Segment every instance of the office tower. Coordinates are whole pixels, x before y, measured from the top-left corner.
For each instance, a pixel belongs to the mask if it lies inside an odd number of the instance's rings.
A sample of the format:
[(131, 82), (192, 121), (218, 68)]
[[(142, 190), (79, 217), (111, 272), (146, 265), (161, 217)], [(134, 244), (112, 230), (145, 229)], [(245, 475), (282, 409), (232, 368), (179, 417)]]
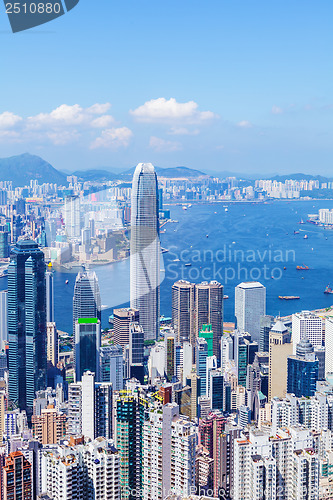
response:
[(218, 281), (213, 281), (209, 282), (204, 282), (195, 285), (195, 334), (197, 338), (204, 324), (210, 324), (213, 332), (213, 353), (220, 361), (220, 343), (223, 332), (223, 287)]
[(224, 397), (224, 380), (223, 375), (219, 368), (215, 370), (211, 370), (209, 376), (210, 374), (210, 384), (211, 408), (214, 412), (216, 410), (223, 411), (225, 410)]
[(129, 348), (129, 356), (130, 374), (130, 378), (134, 377), (138, 379), (143, 385), (144, 381), (144, 365), (143, 367), (144, 359), (144, 332), (141, 326), (137, 323), (132, 322), (134, 323), (130, 323)]
[(187, 383), (191, 389), (190, 394), (190, 418), (191, 420), (195, 419), (198, 415), (198, 399), (202, 392), (204, 395), (204, 391), (201, 390), (201, 379), (199, 375), (194, 371), (192, 371), (190, 375), (189, 375), (187, 379)]
[(165, 340), (166, 366), (165, 374), (168, 381), (170, 382), (175, 374), (175, 340), (174, 336), (168, 336)]
[(0, 351), (4, 348), (5, 344), (4, 344), (8, 339), (8, 292), (9, 291), (5, 290), (4, 291), (0, 291)]
[(100, 380), (100, 357), (101, 335), (101, 329), (100, 320), (96, 318), (88, 318), (84, 317), (77, 320), (75, 324), (75, 340), (74, 351), (75, 367), (76, 381), (80, 381), (83, 374), (87, 370), (95, 373), (98, 381)]
[(5, 465), (3, 468), (3, 483), (4, 499), (9, 500), (33, 500), (32, 493), (32, 468), (30, 463), (19, 450), (9, 454), (9, 456), (5, 458)]
[(6, 395), (4, 391), (1, 391), (0, 394), (0, 446), (2, 446), (3, 442), (3, 437), (5, 429), (5, 412), (7, 409), (7, 400)]
[(196, 439), (195, 424), (179, 414), (179, 406), (175, 403), (170, 403), (163, 406), (163, 413), (159, 410), (152, 410), (149, 414), (149, 419), (144, 422), (143, 426), (142, 449), (142, 479), (143, 497), (147, 500), (165, 500), (167, 492), (181, 492), (184, 497), (189, 495), (194, 491), (195, 481), (195, 455)]
[(41, 415), (32, 415), (32, 421), (33, 437), (39, 441), (42, 445), (49, 444), (55, 444), (59, 443), (60, 439), (64, 438), (66, 434), (66, 415), (60, 413), (55, 409), (53, 405), (49, 405), (46, 409), (41, 410)]
[(102, 346), (100, 350), (101, 360), (101, 382), (107, 382), (112, 383), (112, 387), (114, 391), (118, 391), (123, 390), (123, 381), (124, 377), (123, 372), (123, 350), (121, 346), (117, 345)]
[(44, 389), (46, 385), (46, 366), (47, 362), (46, 349), (46, 310), (45, 269), (44, 254), (33, 240), (20, 240), (16, 245), (11, 254), (11, 260), (8, 270), (8, 329), (9, 351), (9, 395), (11, 400), (17, 404), (21, 410), (26, 410), (28, 415), (32, 415), (33, 402), (35, 391)]
[(81, 221), (80, 200), (79, 196), (66, 196), (65, 199), (63, 216), (64, 216), (65, 227), (67, 236), (71, 239), (80, 238), (81, 232)]
[(235, 342), (235, 361), (237, 372), (238, 385), (246, 387), (247, 368), (248, 362), (248, 347), (247, 338), (240, 331), (236, 331), (234, 336)]
[(325, 375), (325, 368), (326, 352), (326, 348), (323, 346), (318, 346), (314, 348), (314, 352), (317, 360), (318, 360), (318, 381), (325, 380), (326, 376)]
[(326, 351), (325, 356), (325, 376), (327, 377), (328, 374), (332, 374), (333, 372), (333, 318), (326, 318), (325, 321), (325, 347)]
[(99, 383), (95, 381), (95, 374), (91, 372), (85, 372), (81, 382), (70, 384), (68, 392), (68, 433), (73, 436), (81, 435), (93, 439), (102, 436), (109, 440), (112, 436), (112, 387), (111, 383)]
[(207, 367), (208, 347), (207, 343), (205, 339), (199, 337), (196, 340), (196, 351), (195, 355), (196, 361), (196, 368), (197, 374), (200, 378), (200, 385), (201, 389), (199, 394), (198, 392), (198, 397), (202, 395), (206, 395), (207, 383), (206, 377), (207, 375)]
[(49, 271), (46, 271), (45, 275), (46, 281), (46, 321), (49, 323), (54, 322), (54, 286), (53, 273)]
[(211, 357), (207, 357), (206, 366), (206, 393), (205, 395), (209, 397), (211, 396), (211, 388), (210, 381), (211, 383), (210, 377), (211, 370), (212, 371), (217, 369), (217, 361), (215, 356), (209, 356)]
[(268, 398), (268, 402), (274, 397), (282, 397), (286, 394), (287, 386), (287, 358), (292, 355), (293, 349), (293, 345), (291, 342), (291, 337), (290, 333), (283, 323), (279, 319), (273, 327), (270, 333), (269, 354), (269, 375)]
[(139, 324), (139, 312), (137, 309), (127, 308), (123, 308), (119, 309), (114, 309), (113, 311), (114, 321), (114, 343), (123, 347), (129, 344), (130, 323), (134, 322)]
[(146, 340), (151, 339), (155, 340), (159, 337), (160, 279), (160, 255), (158, 198), (157, 177), (153, 165), (146, 163), (140, 163), (136, 168), (133, 176), (131, 206), (131, 235), (130, 258), (130, 301), (131, 307), (139, 310), (141, 324), (143, 328)]
[(251, 336), (253, 341), (259, 342), (260, 338), (260, 318), (266, 314), (266, 288), (261, 283), (253, 281), (254, 282), (244, 282), (239, 284), (235, 289), (235, 314), (237, 322), (237, 328), (242, 332), (248, 332)]
[(318, 375), (319, 363), (315, 356), (314, 349), (309, 341), (305, 338), (296, 347), (297, 356), (289, 356), (287, 360), (287, 392), (293, 394), (297, 397), (309, 397), (314, 395), (316, 390), (316, 384), (319, 379)]
[(56, 323), (52, 322), (51, 323), (47, 322), (47, 361), (54, 367), (56, 367), (58, 363), (58, 353), (59, 349), (58, 342), (58, 334), (56, 326)]
[(146, 404), (137, 391), (132, 393), (128, 392), (120, 393), (116, 401), (116, 429), (115, 434), (116, 442), (116, 446), (119, 452), (120, 465), (119, 478), (122, 499), (131, 500), (135, 500), (141, 496), (135, 493), (142, 490), (142, 434), (146, 411)]
[(75, 322), (80, 318), (96, 318), (101, 321), (101, 300), (98, 279), (95, 272), (88, 271), (84, 272), (79, 272), (77, 276), (74, 288), (73, 305), (73, 337), (75, 337)]
[(302, 311), (301, 313), (297, 313), (292, 315), (292, 331), (293, 353), (295, 356), (296, 352), (296, 346), (302, 339), (306, 338), (310, 341), (313, 347), (322, 346), (323, 344), (323, 322), (321, 318), (315, 314), (309, 311)]
[(260, 326), (259, 347), (259, 351), (262, 352), (268, 352), (269, 350), (269, 333), (271, 329), (274, 324), (274, 317), (269, 315), (265, 315), (260, 318)]
[(52, 498), (59, 500), (120, 500), (119, 479), (119, 452), (115, 449), (113, 441), (101, 437), (85, 444), (82, 439), (71, 439), (70, 443), (42, 451), (42, 467), (41, 476), (42, 490), (45, 495), (40, 498)]
[(207, 343), (207, 352), (209, 357), (214, 355), (213, 354), (213, 338), (214, 336), (211, 324), (203, 324), (198, 336), (205, 339)]
[(195, 285), (187, 281), (181, 280), (174, 283), (172, 287), (172, 326), (175, 332), (176, 341), (182, 345), (185, 342), (189, 342), (193, 347), (195, 344), (194, 328), (195, 320), (194, 316), (195, 300)]
[(8, 236), (8, 232), (6, 231), (0, 231), (0, 259), (7, 258), (9, 257), (9, 249)]

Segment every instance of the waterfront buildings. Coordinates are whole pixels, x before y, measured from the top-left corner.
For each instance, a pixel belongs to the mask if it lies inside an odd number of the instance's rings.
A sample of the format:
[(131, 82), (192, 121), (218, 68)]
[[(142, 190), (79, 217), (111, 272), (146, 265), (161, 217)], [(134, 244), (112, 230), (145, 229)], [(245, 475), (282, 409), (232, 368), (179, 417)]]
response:
[(156, 175), (153, 165), (149, 163), (140, 163), (135, 170), (132, 185), (131, 218), (130, 276), (130, 301), (131, 307), (139, 310), (140, 318), (140, 323), (143, 328), (146, 339), (157, 339), (159, 334), (160, 300), (160, 252), (159, 229), (158, 188)]
[(64, 208), (63, 206), (64, 213), (63, 213), (65, 225), (67, 236), (71, 239), (75, 239), (75, 238), (79, 239), (81, 235), (81, 210), (80, 197), (76, 195), (66, 196), (65, 199)]
[(254, 281), (250, 282), (244, 282), (239, 284), (235, 289), (235, 314), (237, 322), (237, 328), (242, 332), (248, 332), (251, 336), (253, 341), (260, 342), (260, 318), (266, 314), (266, 288), (261, 283)]
[(44, 254), (33, 240), (19, 240), (11, 253), (11, 260), (8, 270), (8, 330), (9, 352), (9, 393), (11, 400), (30, 415), (32, 414), (33, 401), (35, 396), (35, 391), (46, 388), (46, 306), (45, 269)]

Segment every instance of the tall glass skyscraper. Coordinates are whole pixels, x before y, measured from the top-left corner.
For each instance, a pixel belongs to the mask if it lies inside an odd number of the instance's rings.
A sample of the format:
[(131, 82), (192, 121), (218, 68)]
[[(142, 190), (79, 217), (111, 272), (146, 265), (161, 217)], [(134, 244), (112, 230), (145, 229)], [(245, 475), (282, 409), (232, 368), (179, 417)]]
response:
[(33, 400), (35, 396), (35, 391), (45, 389), (46, 385), (46, 367), (47, 363), (46, 348), (46, 299), (44, 254), (33, 240), (22, 240), (17, 242), (16, 246), (11, 253), (11, 260), (8, 270), (8, 330), (9, 352), (9, 398), (30, 416), (33, 410)]
[(73, 336), (75, 336), (75, 322), (80, 318), (96, 318), (101, 321), (101, 305), (100, 290), (97, 276), (95, 272), (85, 271), (87, 272), (79, 272), (77, 276), (74, 288), (73, 305)]
[(131, 207), (131, 236), (130, 281), (130, 297), (131, 307), (139, 310), (140, 322), (143, 328), (145, 339), (156, 339), (159, 335), (160, 263), (159, 224), (157, 177), (153, 165), (148, 163), (141, 163), (136, 168), (133, 177)]

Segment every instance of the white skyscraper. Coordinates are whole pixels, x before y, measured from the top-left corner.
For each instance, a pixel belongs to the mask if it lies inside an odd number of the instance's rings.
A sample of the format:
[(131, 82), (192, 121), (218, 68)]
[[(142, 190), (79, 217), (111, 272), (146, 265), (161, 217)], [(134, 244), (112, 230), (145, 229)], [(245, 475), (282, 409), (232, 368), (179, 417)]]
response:
[(142, 163), (136, 167), (133, 177), (131, 207), (131, 239), (130, 262), (130, 297), (131, 307), (139, 310), (140, 323), (144, 331), (145, 339), (156, 339), (159, 334), (159, 310), (160, 260), (158, 198), (157, 177), (152, 164)]
[(266, 314), (266, 288), (259, 282), (251, 281), (253, 282), (241, 282), (235, 289), (235, 314), (237, 321), (237, 327), (240, 332), (248, 332), (251, 336), (253, 341), (259, 342), (260, 336), (260, 318)]
[(64, 217), (65, 227), (67, 235), (70, 239), (81, 238), (81, 222), (80, 199), (78, 196), (66, 196), (65, 198), (64, 211), (63, 215)]
[(296, 347), (298, 343), (302, 340), (306, 338), (309, 340), (313, 347), (322, 346), (323, 344), (323, 323), (321, 318), (315, 314), (309, 311), (302, 311), (301, 313), (297, 313), (292, 315), (292, 334), (293, 350), (293, 354), (296, 355)]

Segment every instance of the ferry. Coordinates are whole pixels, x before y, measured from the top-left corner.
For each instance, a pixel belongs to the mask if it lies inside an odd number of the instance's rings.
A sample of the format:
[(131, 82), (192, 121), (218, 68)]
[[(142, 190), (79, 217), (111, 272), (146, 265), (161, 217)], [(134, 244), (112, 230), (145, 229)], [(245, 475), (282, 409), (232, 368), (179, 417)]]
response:
[(185, 266), (189, 267), (190, 266), (193, 264), (189, 263), (185, 263)]
[(224, 299), (229, 299), (229, 296), (228, 295), (224, 295), (223, 298)]
[(330, 284), (328, 284), (325, 289), (324, 292), (326, 294), (333, 294), (333, 291), (331, 287), (330, 288)]
[(296, 300), (300, 299), (300, 296), (279, 296), (278, 298), (281, 300)]
[(296, 266), (296, 270), (309, 270), (309, 266), (303, 264), (302, 266)]
[(69, 280), (66, 280), (65, 283), (66, 285), (69, 284)]
[(306, 233), (304, 236), (304, 239), (308, 239), (308, 235)]
[(183, 210), (187, 210), (187, 206), (183, 206), (183, 208), (182, 206)]

